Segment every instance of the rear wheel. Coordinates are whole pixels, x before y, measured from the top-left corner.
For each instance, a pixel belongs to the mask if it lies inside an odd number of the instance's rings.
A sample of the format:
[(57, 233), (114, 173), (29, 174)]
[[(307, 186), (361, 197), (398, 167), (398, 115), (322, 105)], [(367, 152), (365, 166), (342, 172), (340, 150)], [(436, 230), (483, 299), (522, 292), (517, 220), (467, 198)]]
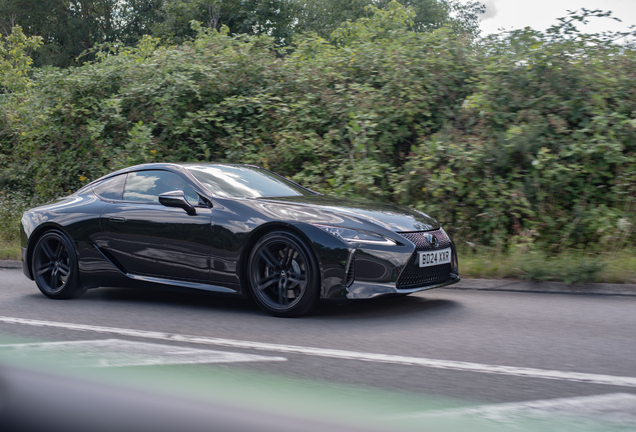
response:
[(266, 235), (258, 241), (252, 250), (248, 264), (249, 279), (253, 297), (260, 307), (272, 315), (283, 317), (294, 317), (306, 314), (316, 305), (319, 295), (319, 288), (318, 267), (315, 259), (302, 239), (289, 232), (283, 231), (276, 231)]
[(53, 299), (64, 299), (78, 297), (86, 291), (80, 284), (77, 263), (77, 257), (73, 245), (66, 235), (58, 231), (49, 231), (42, 235), (35, 245), (32, 262), (32, 271), (36, 284), (41, 292), (46, 296)]

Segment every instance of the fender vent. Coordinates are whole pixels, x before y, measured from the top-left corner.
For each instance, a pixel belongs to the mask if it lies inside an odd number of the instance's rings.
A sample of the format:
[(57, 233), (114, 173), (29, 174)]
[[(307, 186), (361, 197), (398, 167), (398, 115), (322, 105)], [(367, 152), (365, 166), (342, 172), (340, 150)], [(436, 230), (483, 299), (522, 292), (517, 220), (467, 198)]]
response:
[(350, 287), (354, 281), (355, 279), (355, 257), (351, 256), (348, 270), (347, 271), (345, 278), (345, 285), (346, 287)]

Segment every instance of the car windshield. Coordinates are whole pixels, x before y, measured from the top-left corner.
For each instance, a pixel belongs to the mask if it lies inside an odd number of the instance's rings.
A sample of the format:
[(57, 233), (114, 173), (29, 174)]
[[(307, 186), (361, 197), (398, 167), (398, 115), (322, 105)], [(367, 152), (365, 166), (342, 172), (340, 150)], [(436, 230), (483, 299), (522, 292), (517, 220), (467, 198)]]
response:
[(251, 197), (249, 198), (313, 195), (313, 193), (273, 173), (256, 167), (244, 166), (216, 165), (194, 165), (186, 167), (214, 196), (223, 197)]

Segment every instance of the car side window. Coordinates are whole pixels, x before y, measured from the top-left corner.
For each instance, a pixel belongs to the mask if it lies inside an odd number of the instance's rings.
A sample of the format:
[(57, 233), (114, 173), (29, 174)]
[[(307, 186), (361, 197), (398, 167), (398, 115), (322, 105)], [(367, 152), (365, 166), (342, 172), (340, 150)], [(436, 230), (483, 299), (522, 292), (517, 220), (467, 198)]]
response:
[(109, 201), (115, 201), (122, 200), (122, 197), (124, 186), (126, 179), (126, 174), (122, 174), (105, 180), (100, 183), (92, 187), (94, 193), (100, 198)]
[(199, 204), (199, 196), (181, 177), (169, 171), (154, 170), (129, 173), (126, 182), (123, 193), (123, 201), (159, 203), (159, 195), (170, 191), (179, 190), (183, 191), (188, 202), (193, 205)]

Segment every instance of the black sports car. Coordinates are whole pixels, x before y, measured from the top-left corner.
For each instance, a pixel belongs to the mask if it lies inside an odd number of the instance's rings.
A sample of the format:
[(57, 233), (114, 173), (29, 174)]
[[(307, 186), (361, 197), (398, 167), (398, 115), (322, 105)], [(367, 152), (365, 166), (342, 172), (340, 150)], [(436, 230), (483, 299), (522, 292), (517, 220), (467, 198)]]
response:
[(24, 275), (35, 281), (42, 294), (55, 299), (78, 297), (87, 289), (102, 286), (155, 287), (159, 284), (254, 298), (261, 308), (275, 316), (298, 316), (309, 312), (319, 300), (366, 299), (382, 295), (406, 294), (459, 282), (455, 245), (435, 220), (421, 212), (394, 205), (363, 200), (336, 198), (314, 192), (265, 169), (249, 165), (156, 163), (134, 166), (110, 174), (90, 183), (71, 195), (25, 212), (21, 221), (21, 237)]

